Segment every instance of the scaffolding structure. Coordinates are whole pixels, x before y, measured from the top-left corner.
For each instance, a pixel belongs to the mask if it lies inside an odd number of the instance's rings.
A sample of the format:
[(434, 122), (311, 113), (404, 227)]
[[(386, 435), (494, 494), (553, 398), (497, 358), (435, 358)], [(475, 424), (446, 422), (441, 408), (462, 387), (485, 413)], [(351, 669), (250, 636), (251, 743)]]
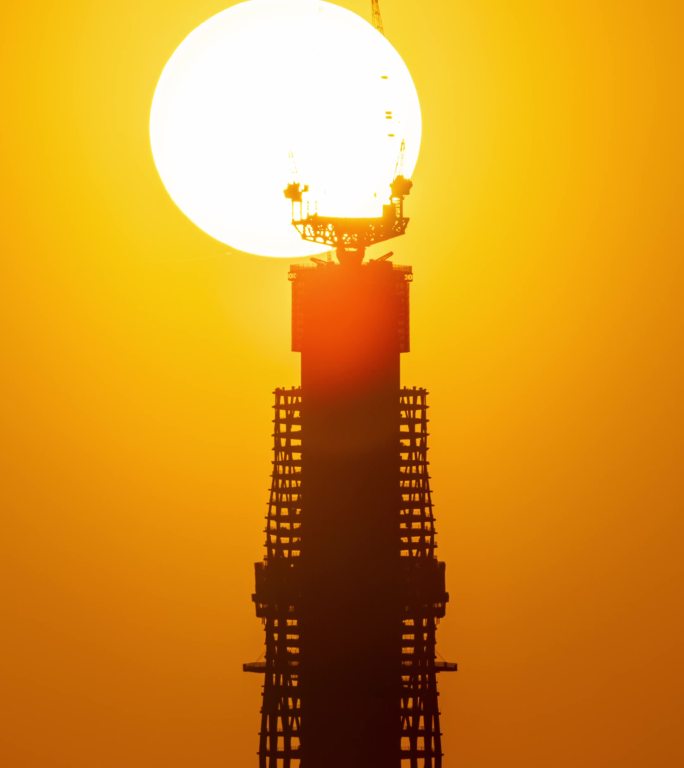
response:
[[(428, 419), (427, 390), (402, 387), (398, 405), (399, 434), (398, 439), (400, 505), (396, 520), (396, 546), (401, 566), (401, 668), (396, 671), (401, 680), (400, 725), (400, 765), (404, 768), (439, 768), (442, 763), (441, 738), (436, 677), (439, 672), (456, 670), (456, 665), (436, 660), (436, 628), (438, 619), (444, 616), (448, 595), (445, 589), (445, 566), (436, 559), (435, 525), (428, 468)], [(245, 665), (245, 670), (264, 674), (259, 751), (259, 768), (299, 768), (301, 761), (302, 706), (299, 685), (300, 641), (299, 606), (302, 586), (298, 563), (302, 548), (306, 546), (306, 531), (302, 531), (302, 415), (303, 401), (301, 387), (275, 390), (272, 480), (266, 522), (266, 555), (264, 561), (256, 564), (256, 588), (253, 598), (258, 616), (264, 621), (266, 637), (265, 661)]]
[(436, 559), (435, 521), (431, 496), (428, 454), (428, 420), (427, 390), (420, 388), (402, 388), (400, 394), (400, 479), (401, 499), (399, 513), (399, 543), (404, 581), (404, 600), (402, 625), (401, 764), (411, 768), (439, 768), (442, 763), (441, 737), (436, 674), (443, 671), (455, 671), (457, 665), (438, 661), (436, 657), (436, 629), (438, 620), (444, 616), (448, 597), (445, 586), (445, 564)]
[(293, 388), (275, 390), (273, 447), (274, 453), (272, 477), (266, 524), (266, 555), (264, 561), (255, 565), (255, 592), (253, 596), (257, 615), (264, 623), (266, 639), (265, 661), (244, 665), (245, 671), (261, 672), (265, 675), (259, 741), (259, 768), (294, 768), (300, 764), (301, 706), (298, 675), (300, 644), (298, 605), (297, 562), (301, 552), (302, 474), (301, 389)]

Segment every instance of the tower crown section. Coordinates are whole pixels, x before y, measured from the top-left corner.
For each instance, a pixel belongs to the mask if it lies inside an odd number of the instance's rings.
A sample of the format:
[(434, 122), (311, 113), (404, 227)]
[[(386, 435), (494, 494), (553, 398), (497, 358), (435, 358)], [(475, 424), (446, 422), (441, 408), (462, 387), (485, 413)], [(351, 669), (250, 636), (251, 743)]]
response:
[(329, 330), (325, 333), (331, 344), (343, 329), (344, 317), (356, 327), (348, 328), (348, 333), (355, 333), (360, 343), (378, 330), (379, 325), (389, 325), (389, 333), (395, 336), (395, 342), (390, 348), (396, 353), (410, 352), (410, 284), (413, 279), (412, 267), (394, 264), (386, 260), (373, 260), (350, 272), (343, 266), (333, 261), (325, 262), (321, 260), (315, 265), (291, 265), (288, 277), (292, 285), (292, 351), (302, 352), (312, 334), (319, 335), (322, 318), (321, 305), (327, 309), (325, 322)]
[(292, 223), (305, 241), (335, 247), (340, 264), (362, 264), (365, 253), (365, 249), (371, 245), (404, 235), (410, 219), (404, 216), (403, 206), (404, 198), (410, 193), (413, 183), (402, 175), (397, 175), (390, 186), (391, 193), (388, 203), (383, 206), (382, 216), (364, 218), (324, 216), (315, 211), (311, 212), (309, 206), (304, 201), (304, 195), (308, 190), (308, 186), (293, 182), (289, 184), (284, 191), (284, 196), (292, 201)]

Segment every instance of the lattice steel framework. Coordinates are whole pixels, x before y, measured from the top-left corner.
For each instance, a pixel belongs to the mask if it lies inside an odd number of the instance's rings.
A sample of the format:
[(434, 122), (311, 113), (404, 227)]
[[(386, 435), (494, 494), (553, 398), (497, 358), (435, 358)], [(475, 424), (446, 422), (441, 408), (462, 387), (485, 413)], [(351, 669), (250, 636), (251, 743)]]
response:
[(436, 627), (438, 619), (444, 616), (448, 597), (445, 588), (445, 565), (436, 559), (435, 525), (428, 468), (428, 410), (426, 389), (402, 388), (400, 395), (400, 478), (401, 498), (399, 514), (399, 543), (405, 577), (402, 637), (401, 754), (402, 765), (412, 768), (439, 768), (442, 764), (441, 737), (436, 676), (438, 672), (455, 670), (457, 665), (436, 661)]
[(259, 749), (259, 768), (294, 768), (300, 765), (299, 756), (301, 725), (301, 704), (298, 683), (300, 640), (299, 620), (297, 613), (297, 563), (301, 550), (301, 491), (302, 481), (301, 390), (293, 388), (275, 390), (274, 457), (266, 530), (266, 556), (264, 562), (256, 564), (256, 590), (254, 596), (257, 614), (264, 622), (266, 638), (265, 661), (245, 665), (245, 670), (265, 673)]
[[(444, 615), (448, 595), (445, 590), (445, 567), (435, 557), (435, 529), (428, 470), (428, 410), (426, 389), (404, 388), (400, 391), (398, 451), (401, 500), (397, 515), (397, 546), (401, 555), (402, 587), (401, 669), (396, 671), (401, 677), (401, 766), (408, 768), (441, 768), (442, 758), (436, 676), (438, 672), (455, 670), (457, 665), (436, 661), (436, 627), (438, 619)], [(258, 615), (264, 621), (266, 636), (266, 661), (244, 665), (245, 671), (265, 673), (259, 751), (259, 768), (296, 768), (300, 766), (301, 710), (298, 675), (300, 649), (298, 559), (306, 542), (301, 530), (302, 502), (302, 394), (299, 388), (275, 390), (274, 453), (272, 480), (267, 516), (265, 560), (256, 565), (256, 590), (253, 597)]]

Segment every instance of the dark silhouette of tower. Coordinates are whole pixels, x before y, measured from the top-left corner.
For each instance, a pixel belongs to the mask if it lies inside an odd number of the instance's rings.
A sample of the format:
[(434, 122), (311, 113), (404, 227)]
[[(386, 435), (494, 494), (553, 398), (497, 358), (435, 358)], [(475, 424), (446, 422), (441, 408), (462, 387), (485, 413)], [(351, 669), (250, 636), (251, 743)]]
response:
[(456, 669), (456, 665), (436, 661), (436, 621), (446, 613), (445, 566), (435, 557), (435, 530), (428, 475), (426, 390), (400, 387), (400, 354), (409, 351), (409, 290), (412, 268), (392, 265), (389, 254), (363, 264), (366, 246), (403, 234), (409, 221), (403, 216), (403, 200), (412, 183), (400, 176), (393, 181), (391, 199), (380, 218), (348, 219), (304, 214), (301, 185), (291, 184), (285, 193), (293, 201), (293, 223), (305, 239), (336, 247), (337, 261), (315, 259), (316, 266), (291, 266), (293, 350), (301, 353), (301, 388), (275, 390), (273, 480), (267, 518), (265, 560), (256, 565), (255, 605), (266, 631), (266, 661), (245, 665), (245, 670), (265, 674), (259, 749), (259, 768), (440, 768), (442, 761), (436, 673)]

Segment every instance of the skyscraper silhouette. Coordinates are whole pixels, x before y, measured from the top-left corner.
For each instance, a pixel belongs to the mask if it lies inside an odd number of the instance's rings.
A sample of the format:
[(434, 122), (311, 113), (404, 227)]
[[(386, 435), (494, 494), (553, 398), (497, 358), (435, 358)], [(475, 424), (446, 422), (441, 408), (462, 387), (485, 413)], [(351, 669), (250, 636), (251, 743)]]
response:
[(245, 665), (245, 670), (264, 673), (262, 720), (259, 744), (259, 768), (438, 768), (442, 761), (436, 674), (456, 667), (436, 660), (435, 623), (446, 612), (445, 567), (435, 556), (435, 531), (428, 472), (426, 390), (400, 387), (400, 355), (409, 351), (409, 290), (412, 268), (392, 265), (387, 256), (363, 264), (366, 246), (404, 233), (408, 221), (403, 215), (403, 199), (412, 184), (400, 176), (392, 185), (392, 198), (379, 219), (338, 219), (302, 214), (300, 185), (291, 185), (286, 192), (293, 201), (293, 221), (305, 239), (328, 243), (337, 248), (337, 262), (317, 260), (317, 266), (291, 266), (293, 351), (301, 353), (301, 387), (275, 391), (274, 454), (271, 492), (267, 519), (265, 560), (257, 564), (254, 602), (266, 628), (266, 661)]

